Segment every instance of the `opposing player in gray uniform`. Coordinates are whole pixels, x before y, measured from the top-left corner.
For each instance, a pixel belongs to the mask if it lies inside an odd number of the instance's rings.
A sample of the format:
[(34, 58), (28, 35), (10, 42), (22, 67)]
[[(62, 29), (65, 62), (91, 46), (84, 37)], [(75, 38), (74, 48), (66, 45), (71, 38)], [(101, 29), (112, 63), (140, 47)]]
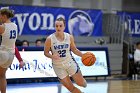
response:
[[(64, 33), (65, 25), (66, 24), (64, 19), (60, 17), (55, 22), (55, 26), (56, 32), (47, 37), (45, 43), (44, 48), (44, 52), (45, 56), (52, 59), (53, 68), (60, 81), (70, 92), (75, 93), (81, 93), (81, 89), (80, 91), (77, 87), (75, 87), (70, 79), (70, 75), (76, 83), (76, 84), (80, 86), (85, 87), (87, 86), (86, 80), (83, 77), (81, 73), (80, 69), (78, 65), (74, 59), (71, 54), (71, 51), (75, 54), (81, 57), (83, 56), (82, 52), (77, 49), (75, 44), (73, 36), (65, 32)], [(51, 54), (50, 52), (51, 50)]]
[(14, 17), (14, 14), (12, 10), (6, 9), (1, 9), (0, 12), (0, 23), (1, 21), (2, 25), (0, 25), (0, 35), (2, 36), (1, 40), (2, 38), (0, 46), (0, 89), (1, 93), (6, 93), (6, 85), (7, 87), (6, 74), (5, 76), (7, 68), (12, 64), (14, 58), (15, 50), (15, 43), (17, 36), (17, 25), (14, 23), (10, 21), (10, 18)]

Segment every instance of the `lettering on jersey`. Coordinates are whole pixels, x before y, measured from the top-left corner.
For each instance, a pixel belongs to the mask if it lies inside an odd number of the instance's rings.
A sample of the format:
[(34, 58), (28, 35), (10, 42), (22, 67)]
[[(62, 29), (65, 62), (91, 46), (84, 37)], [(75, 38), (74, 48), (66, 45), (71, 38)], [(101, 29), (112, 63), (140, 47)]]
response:
[(60, 57), (66, 57), (66, 50), (59, 50), (58, 52)]
[(55, 45), (54, 48), (55, 50), (64, 49), (68, 48), (69, 46), (69, 44), (66, 44), (62, 45)]
[(60, 57), (66, 57), (66, 48), (70, 47), (69, 46), (69, 44), (64, 44), (60, 45), (54, 45), (54, 49), (59, 51), (56, 51), (59, 53)]

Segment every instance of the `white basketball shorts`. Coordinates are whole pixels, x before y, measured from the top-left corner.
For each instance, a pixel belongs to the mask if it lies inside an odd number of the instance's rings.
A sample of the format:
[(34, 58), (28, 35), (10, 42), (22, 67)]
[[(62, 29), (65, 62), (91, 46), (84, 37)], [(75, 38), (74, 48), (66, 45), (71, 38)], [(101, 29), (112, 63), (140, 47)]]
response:
[(14, 58), (14, 54), (9, 52), (9, 51), (0, 50), (0, 66), (4, 68), (8, 68), (12, 63)]
[(52, 65), (56, 75), (57, 75), (59, 79), (62, 79), (66, 77), (67, 76), (71, 76), (78, 72), (80, 69), (78, 65), (75, 61), (71, 61), (73, 62), (68, 62), (62, 63), (58, 65), (57, 63), (57, 65), (55, 64)]

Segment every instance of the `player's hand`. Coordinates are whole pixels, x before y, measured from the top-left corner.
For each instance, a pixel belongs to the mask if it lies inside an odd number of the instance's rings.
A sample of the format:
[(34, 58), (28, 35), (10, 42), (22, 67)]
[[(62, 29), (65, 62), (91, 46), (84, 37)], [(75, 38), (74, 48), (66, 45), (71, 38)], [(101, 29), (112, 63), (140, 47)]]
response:
[(55, 60), (59, 60), (60, 58), (59, 53), (55, 53), (52, 55), (52, 59)]
[(20, 61), (19, 67), (22, 68), (24, 68), (22, 67), (26, 64), (22, 61)]

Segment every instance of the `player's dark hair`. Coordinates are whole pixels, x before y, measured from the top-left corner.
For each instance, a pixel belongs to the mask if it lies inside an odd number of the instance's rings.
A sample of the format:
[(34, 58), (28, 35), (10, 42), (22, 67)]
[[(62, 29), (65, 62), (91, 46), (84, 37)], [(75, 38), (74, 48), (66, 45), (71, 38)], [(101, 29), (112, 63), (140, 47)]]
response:
[(66, 22), (64, 18), (60, 17), (55, 20), (57, 21), (63, 21), (65, 27), (66, 23)]
[(0, 12), (1, 15), (6, 15), (8, 19), (9, 18), (13, 18), (14, 16), (14, 11), (9, 9), (1, 9)]

